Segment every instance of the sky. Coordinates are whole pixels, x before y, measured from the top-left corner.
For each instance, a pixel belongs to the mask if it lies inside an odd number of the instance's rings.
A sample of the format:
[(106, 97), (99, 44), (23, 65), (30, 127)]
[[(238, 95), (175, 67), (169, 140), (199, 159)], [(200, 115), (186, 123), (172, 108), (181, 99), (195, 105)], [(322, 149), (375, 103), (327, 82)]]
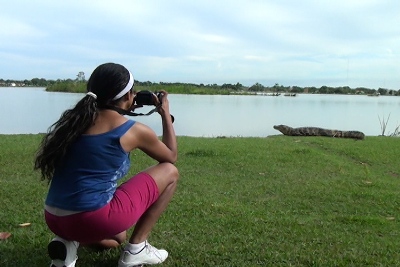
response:
[(100, 0), (25, 0), (0, 0), (0, 78), (19, 80), (38, 78), (51, 79), (75, 79), (79, 72), (84, 71), (87, 80), (97, 65), (108, 62), (120, 63), (131, 71), (136, 81), (175, 82), (202, 84), (241, 84), (248, 86), (259, 83), (265, 86), (281, 85), (286, 86), (342, 86), (375, 88), (400, 89), (400, 0), (196, 0), (114, 0), (110, 1)]

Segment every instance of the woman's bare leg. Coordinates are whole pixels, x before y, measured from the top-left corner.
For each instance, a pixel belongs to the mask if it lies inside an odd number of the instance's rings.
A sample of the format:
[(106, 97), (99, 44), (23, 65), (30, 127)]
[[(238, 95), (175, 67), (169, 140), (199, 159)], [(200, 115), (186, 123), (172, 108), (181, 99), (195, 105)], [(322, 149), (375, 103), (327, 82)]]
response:
[(83, 246), (95, 249), (101, 250), (106, 249), (110, 249), (119, 247), (126, 239), (127, 235), (126, 231), (125, 231), (118, 234), (112, 238), (106, 239), (104, 239), (98, 242), (89, 244), (81, 244), (81, 246)]
[[(171, 200), (176, 188), (179, 175), (177, 168), (173, 164), (167, 163), (162, 163), (144, 170), (147, 173), (155, 180), (159, 191), (159, 197), (140, 218), (136, 224), (133, 232), (129, 240), (130, 243), (134, 244), (140, 243), (146, 240), (155, 224)], [(118, 247), (126, 240), (127, 234), (125, 231), (111, 238), (102, 240), (96, 243), (90, 244), (82, 244), (80, 245), (98, 249), (109, 249)]]
[(145, 170), (144, 172), (148, 173), (155, 181), (159, 190), (159, 197), (148, 209), (140, 218), (136, 224), (133, 232), (129, 240), (129, 243), (136, 244), (146, 241), (152, 229), (161, 215), (164, 211), (172, 198), (176, 188), (179, 175), (177, 168), (173, 164), (169, 163), (161, 163)]

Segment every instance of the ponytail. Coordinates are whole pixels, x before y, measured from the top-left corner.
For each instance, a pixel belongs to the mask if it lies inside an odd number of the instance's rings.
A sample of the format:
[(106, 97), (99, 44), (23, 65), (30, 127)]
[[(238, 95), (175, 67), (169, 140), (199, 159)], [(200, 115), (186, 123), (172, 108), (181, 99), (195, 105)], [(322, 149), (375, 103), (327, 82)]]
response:
[(97, 116), (97, 105), (96, 98), (89, 94), (87, 94), (84, 98), (79, 101), (73, 109), (66, 110), (61, 116), (59, 120), (49, 127), (47, 133), (42, 140), (41, 144), (37, 153), (34, 168), (41, 170), (42, 180), (46, 179), (51, 180), (56, 167), (62, 160), (71, 144), (93, 124)]

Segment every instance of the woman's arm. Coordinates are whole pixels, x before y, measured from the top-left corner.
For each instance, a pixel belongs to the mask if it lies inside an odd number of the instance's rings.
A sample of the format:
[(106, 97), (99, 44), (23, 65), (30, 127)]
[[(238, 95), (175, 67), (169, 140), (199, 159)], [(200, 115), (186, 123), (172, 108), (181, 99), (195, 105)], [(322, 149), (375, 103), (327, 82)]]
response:
[(125, 151), (130, 151), (136, 148), (138, 148), (159, 162), (166, 162), (175, 163), (177, 159), (177, 144), (176, 137), (169, 109), (169, 104), (166, 92), (163, 92), (163, 96), (161, 100), (163, 104), (156, 109), (161, 116), (162, 120), (162, 127), (163, 131), (162, 140), (160, 140), (153, 130), (144, 124), (137, 122), (131, 128), (121, 139), (121, 144)]
[[(152, 129), (145, 125), (140, 123), (136, 123), (132, 128), (135, 132), (137, 147), (150, 156), (159, 162), (166, 162), (175, 163), (177, 159), (177, 144), (174, 132), (172, 125), (168, 125), (168, 122), (166, 122), (165, 131), (166, 129), (167, 133), (164, 132), (162, 140), (160, 140)], [(164, 131), (164, 125), (162, 130)], [(169, 123), (172, 124), (172, 122)]]
[(162, 126), (163, 132), (162, 141), (170, 150), (175, 152), (177, 158), (177, 144), (176, 137), (170, 112), (169, 108), (168, 93), (164, 91), (162, 91), (161, 105), (159, 106), (157, 110), (161, 116), (162, 118)]

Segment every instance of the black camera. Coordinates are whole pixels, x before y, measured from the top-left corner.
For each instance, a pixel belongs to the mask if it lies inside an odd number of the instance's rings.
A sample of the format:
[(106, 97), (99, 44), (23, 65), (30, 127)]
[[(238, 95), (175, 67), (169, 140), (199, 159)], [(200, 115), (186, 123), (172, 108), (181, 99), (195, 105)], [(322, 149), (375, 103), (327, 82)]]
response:
[(142, 91), (137, 92), (135, 97), (134, 100), (137, 105), (153, 105), (155, 106), (156, 104), (153, 97), (156, 95), (161, 105), (162, 95), (162, 93), (160, 92), (156, 92), (154, 93), (150, 91), (144, 90)]
[[(155, 108), (146, 114), (129, 112), (129, 114), (124, 114), (127, 115), (136, 116), (149, 115), (153, 113), (161, 106), (163, 94), (162, 92), (153, 92), (145, 90), (144, 90), (137, 92), (135, 96), (134, 101), (138, 106), (151, 105), (156, 106), (157, 104), (154, 100), (154, 96), (156, 96), (157, 97), (159, 101), (159, 105)], [(175, 120), (173, 115), (170, 115), (172, 120), (173, 124)]]

